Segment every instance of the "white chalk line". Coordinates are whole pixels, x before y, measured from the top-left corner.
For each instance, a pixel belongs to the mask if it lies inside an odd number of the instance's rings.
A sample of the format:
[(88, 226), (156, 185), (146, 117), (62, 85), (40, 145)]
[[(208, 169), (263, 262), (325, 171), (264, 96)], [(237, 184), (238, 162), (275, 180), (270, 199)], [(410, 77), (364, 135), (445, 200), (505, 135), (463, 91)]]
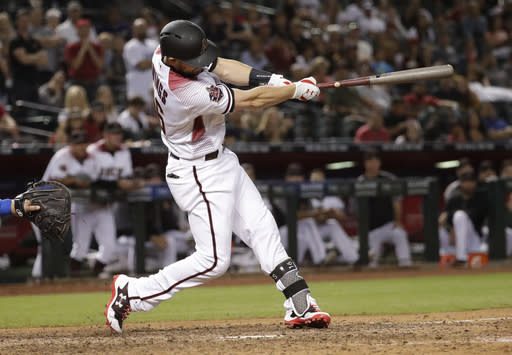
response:
[(236, 339), (234, 340), (243, 339), (251, 339), (270, 338), (277, 338), (285, 336), (283, 335), (269, 334), (271, 335), (250, 335), (230, 336), (222, 336), (218, 338), (226, 340), (231, 340)]
[[(470, 323), (495, 321), (512, 320), (512, 317), (495, 317), (493, 318), (465, 319), (461, 320), (428, 321), (410, 322), (369, 322), (366, 324), (370, 324), (390, 325), (404, 323), (412, 325), (422, 325), (445, 324)], [(454, 344), (453, 340), (449, 341), (439, 340), (434, 340), (430, 341), (414, 342), (409, 341), (405, 342), (395, 342), (370, 344), (348, 343), (345, 345), (352, 346), (372, 345), (379, 346), (385, 346), (401, 344), (402, 345), (420, 345), (443, 344)], [(255, 335), (222, 336), (218, 339), (225, 340), (261, 339), (264, 338), (277, 338), (284, 337), (284, 335), (270, 334), (257, 334)], [(494, 338), (488, 337), (480, 338), (464, 341), (464, 343), (470, 343), (474, 344), (485, 343), (512, 343), (512, 337), (498, 337)]]

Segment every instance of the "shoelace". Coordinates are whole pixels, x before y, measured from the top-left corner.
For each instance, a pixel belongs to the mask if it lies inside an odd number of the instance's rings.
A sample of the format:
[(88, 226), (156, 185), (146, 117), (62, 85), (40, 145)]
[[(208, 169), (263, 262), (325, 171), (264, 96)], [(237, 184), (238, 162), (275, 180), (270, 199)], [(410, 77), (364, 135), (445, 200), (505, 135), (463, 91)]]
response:
[(131, 308), (130, 305), (126, 305), (122, 311), (121, 315), (123, 320), (126, 319), (131, 312)]

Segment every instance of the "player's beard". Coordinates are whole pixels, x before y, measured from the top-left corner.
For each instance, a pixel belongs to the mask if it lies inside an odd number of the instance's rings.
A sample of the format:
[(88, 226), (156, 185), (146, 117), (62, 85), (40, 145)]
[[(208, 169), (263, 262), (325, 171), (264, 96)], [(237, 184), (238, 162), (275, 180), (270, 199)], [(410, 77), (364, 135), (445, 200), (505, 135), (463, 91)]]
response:
[(203, 68), (194, 68), (194, 70), (186, 71), (182, 71), (178, 70), (175, 68), (173, 68), (174, 71), (178, 73), (184, 77), (189, 78), (194, 78), (201, 73), (202, 69)]

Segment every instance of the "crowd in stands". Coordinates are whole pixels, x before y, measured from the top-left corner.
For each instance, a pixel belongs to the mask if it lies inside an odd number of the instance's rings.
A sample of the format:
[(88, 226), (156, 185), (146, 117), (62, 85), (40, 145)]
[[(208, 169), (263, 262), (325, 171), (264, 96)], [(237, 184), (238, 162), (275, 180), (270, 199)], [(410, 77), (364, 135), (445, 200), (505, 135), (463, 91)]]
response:
[[(311, 74), (320, 82), (351, 78), (439, 64), (452, 64), (456, 73), (453, 77), (435, 81), (406, 85), (343, 88), (324, 90), (313, 105), (282, 104), (277, 108), (231, 115), (227, 123), (227, 143), (242, 141), (262, 141), (276, 144), (287, 141), (336, 137), (357, 142), (380, 141), (399, 144), (424, 141), (471, 142), (488, 140), (507, 141), (512, 134), (512, 2), (478, 0), (458, 1), (327, 0), (281, 0), (264, 13), (252, 2), (202, 1), (201, 11), (193, 20), (203, 27), (208, 37), (220, 47), (222, 56), (237, 59), (253, 67), (283, 74), (293, 81)], [(170, 19), (156, 10), (141, 7), (136, 16), (127, 16), (115, 5), (100, 13), (87, 11), (79, 1), (71, 1), (49, 9), (42, 0), (30, 0), (24, 8), (20, 3), (13, 11), (0, 13), (0, 104), (11, 105), (10, 115), (20, 124), (28, 113), (15, 105), (18, 100), (42, 104), (59, 111), (58, 127), (50, 142), (60, 143), (65, 138), (60, 133), (72, 111), (86, 123), (91, 141), (98, 138), (94, 131), (106, 121), (119, 121), (127, 132), (125, 139), (136, 140), (158, 137), (158, 122), (154, 117), (151, 83), (151, 56), (158, 44), (158, 31)], [(17, 130), (2, 130), (3, 135), (17, 137)]]

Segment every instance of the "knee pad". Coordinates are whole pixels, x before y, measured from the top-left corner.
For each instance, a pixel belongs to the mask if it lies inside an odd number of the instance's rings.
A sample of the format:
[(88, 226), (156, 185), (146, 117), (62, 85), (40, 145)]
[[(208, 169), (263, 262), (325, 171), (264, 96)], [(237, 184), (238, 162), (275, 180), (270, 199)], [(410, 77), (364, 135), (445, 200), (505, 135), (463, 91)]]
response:
[(277, 265), (275, 269), (270, 274), (271, 278), (276, 282), (276, 287), (281, 291), (282, 291), (286, 299), (291, 299), (292, 306), (295, 313), (300, 316), (304, 314), (310, 307), (309, 300), (307, 296), (310, 292), (309, 288), (306, 282), (299, 274), (298, 268), (291, 258), (290, 258)]

